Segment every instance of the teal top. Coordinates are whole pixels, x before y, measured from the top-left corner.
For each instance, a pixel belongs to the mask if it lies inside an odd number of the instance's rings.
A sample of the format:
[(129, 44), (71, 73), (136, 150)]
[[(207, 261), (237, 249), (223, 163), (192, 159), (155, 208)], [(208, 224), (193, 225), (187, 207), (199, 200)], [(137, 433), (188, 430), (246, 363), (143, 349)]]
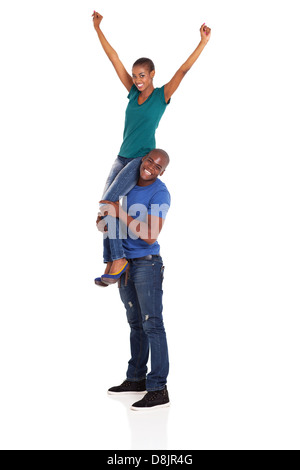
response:
[(128, 95), (129, 102), (126, 110), (125, 119), (125, 124), (123, 136), (123, 142), (118, 155), (127, 158), (135, 158), (145, 156), (156, 147), (155, 136), (155, 132), (170, 100), (166, 104), (164, 94), (164, 86), (160, 88), (155, 88), (154, 90), (144, 103), (140, 105), (138, 103), (138, 98), (140, 91), (133, 84)]

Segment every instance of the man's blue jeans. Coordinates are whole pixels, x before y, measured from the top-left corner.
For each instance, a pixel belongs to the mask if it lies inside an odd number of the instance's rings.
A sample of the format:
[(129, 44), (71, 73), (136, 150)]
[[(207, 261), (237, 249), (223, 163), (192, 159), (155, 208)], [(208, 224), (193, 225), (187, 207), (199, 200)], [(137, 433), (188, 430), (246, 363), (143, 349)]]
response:
[[(142, 157), (134, 158), (126, 158), (118, 156), (113, 165), (105, 185), (102, 200), (108, 200), (113, 202), (118, 201), (120, 197), (127, 195), (132, 188), (136, 185), (139, 178), (140, 166)], [(125, 258), (122, 242), (122, 240), (119, 240), (118, 231), (116, 232), (116, 238), (105, 237), (103, 241), (104, 242), (103, 257), (105, 263), (119, 259)], [(111, 219), (107, 218), (108, 226)]]
[[(152, 260), (136, 259), (130, 260), (130, 268), (127, 286), (125, 286), (124, 277), (121, 280), (120, 295), (125, 307), (127, 315), (127, 319), (130, 326), (130, 336), (131, 358), (128, 363), (127, 380), (134, 381), (140, 381), (146, 377), (146, 391), (160, 390), (165, 387), (169, 370), (168, 348), (162, 313), (163, 309), (162, 303), (163, 289), (162, 291), (163, 274), (164, 268), (161, 256), (153, 256)], [(147, 375), (147, 364), (149, 356), (149, 349), (151, 353), (151, 372)]]

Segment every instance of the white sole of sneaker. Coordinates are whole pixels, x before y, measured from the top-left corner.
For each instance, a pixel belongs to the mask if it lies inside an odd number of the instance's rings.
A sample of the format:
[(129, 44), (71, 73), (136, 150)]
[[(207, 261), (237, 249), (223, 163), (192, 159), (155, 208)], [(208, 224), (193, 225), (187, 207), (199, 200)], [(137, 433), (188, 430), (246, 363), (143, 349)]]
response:
[(131, 406), (130, 409), (134, 411), (150, 411), (159, 409), (164, 408), (166, 408), (170, 406), (170, 402), (168, 402), (168, 403), (160, 405), (158, 405), (150, 407), (137, 407)]
[(107, 391), (108, 395), (133, 395), (131, 394), (138, 395), (144, 395), (148, 392), (146, 390), (144, 391), (131, 391), (117, 392)]

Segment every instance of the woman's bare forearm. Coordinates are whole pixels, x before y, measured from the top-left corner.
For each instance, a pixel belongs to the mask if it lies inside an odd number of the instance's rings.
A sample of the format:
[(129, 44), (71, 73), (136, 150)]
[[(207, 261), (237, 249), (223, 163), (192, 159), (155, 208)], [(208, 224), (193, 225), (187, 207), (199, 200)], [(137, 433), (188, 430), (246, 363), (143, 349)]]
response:
[(200, 27), (201, 40), (196, 48), (193, 52), (177, 71), (170, 81), (165, 85), (164, 89), (165, 99), (167, 103), (175, 91), (176, 91), (185, 75), (191, 68), (197, 60), (210, 39), (211, 29), (204, 24)]
[(118, 59), (118, 55), (114, 48), (113, 48), (107, 40), (103, 32), (100, 28), (101, 27), (99, 27), (95, 28), (96, 31), (100, 42), (104, 50), (104, 51), (111, 62), (114, 62), (115, 59)]
[(197, 47), (189, 57), (180, 68), (180, 69), (183, 73), (187, 73), (191, 68), (197, 60), (205, 47), (207, 43), (200, 41), (200, 42)]

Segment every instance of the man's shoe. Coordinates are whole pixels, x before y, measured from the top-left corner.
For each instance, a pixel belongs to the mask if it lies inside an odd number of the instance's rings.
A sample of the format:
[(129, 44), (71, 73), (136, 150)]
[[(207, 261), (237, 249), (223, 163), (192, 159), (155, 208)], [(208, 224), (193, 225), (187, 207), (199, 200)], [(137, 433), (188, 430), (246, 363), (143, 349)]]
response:
[(108, 390), (108, 394), (120, 394), (133, 393), (137, 393), (141, 394), (141, 393), (145, 394), (146, 392), (146, 381), (144, 378), (143, 380), (135, 382), (126, 380), (119, 386), (112, 387)]
[(138, 411), (147, 409), (153, 409), (162, 408), (170, 406), (170, 403), (167, 389), (166, 386), (163, 390), (153, 391), (149, 391), (143, 398), (143, 399), (135, 403), (131, 406), (131, 410)]

